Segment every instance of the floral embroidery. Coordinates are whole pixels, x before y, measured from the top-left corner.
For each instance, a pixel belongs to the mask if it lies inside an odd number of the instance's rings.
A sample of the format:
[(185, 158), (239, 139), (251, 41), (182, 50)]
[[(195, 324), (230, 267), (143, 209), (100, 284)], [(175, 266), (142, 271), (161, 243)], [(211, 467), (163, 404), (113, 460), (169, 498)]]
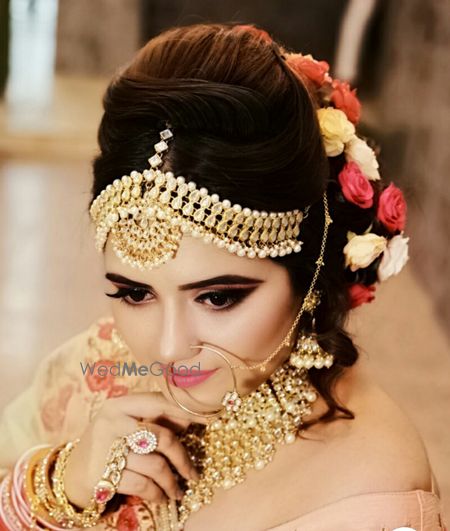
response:
[(58, 390), (57, 394), (47, 399), (44, 403), (41, 409), (41, 420), (46, 430), (53, 432), (61, 429), (64, 421), (67, 405), (74, 391), (74, 386), (71, 384), (66, 384)]

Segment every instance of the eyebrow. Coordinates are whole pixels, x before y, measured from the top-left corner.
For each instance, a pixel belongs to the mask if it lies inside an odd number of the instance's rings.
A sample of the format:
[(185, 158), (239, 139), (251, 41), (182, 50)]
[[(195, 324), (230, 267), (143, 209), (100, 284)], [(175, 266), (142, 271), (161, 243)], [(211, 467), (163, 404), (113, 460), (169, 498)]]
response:
[[(224, 285), (229, 285), (242, 284), (246, 285), (251, 284), (257, 284), (265, 282), (264, 280), (260, 279), (236, 275), (223, 275), (199, 281), (178, 286), (178, 291), (186, 291), (219, 284)], [(125, 284), (135, 287), (145, 288), (153, 291), (152, 286), (144, 283), (134, 281), (118, 274), (112, 273), (106, 273), (105, 278), (113, 282)]]

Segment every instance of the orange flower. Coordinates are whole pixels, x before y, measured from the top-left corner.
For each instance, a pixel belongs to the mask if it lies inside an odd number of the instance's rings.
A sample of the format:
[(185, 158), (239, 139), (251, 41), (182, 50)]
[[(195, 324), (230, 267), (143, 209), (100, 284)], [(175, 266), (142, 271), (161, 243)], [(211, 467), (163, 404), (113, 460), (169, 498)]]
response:
[(345, 112), (348, 118), (352, 123), (357, 124), (360, 118), (361, 109), (361, 105), (356, 95), (356, 89), (351, 90), (350, 85), (346, 82), (342, 82), (335, 78), (332, 82), (333, 90), (330, 97), (331, 100), (337, 108)]
[(326, 82), (330, 82), (331, 79), (328, 73), (329, 69), (329, 64), (325, 61), (318, 61), (314, 59), (309, 54), (305, 56), (301, 54), (297, 54), (287, 54), (286, 62), (292, 69), (302, 76), (303, 75), (320, 87)]

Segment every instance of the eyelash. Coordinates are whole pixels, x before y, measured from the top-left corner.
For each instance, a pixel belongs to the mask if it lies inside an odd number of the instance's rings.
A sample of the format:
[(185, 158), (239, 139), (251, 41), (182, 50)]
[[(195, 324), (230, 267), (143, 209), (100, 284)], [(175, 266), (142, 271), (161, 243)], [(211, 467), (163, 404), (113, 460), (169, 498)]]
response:
[[(232, 303), (211, 311), (227, 311), (236, 306), (245, 299), (254, 288), (248, 289), (239, 289), (215, 290), (202, 294), (198, 298), (204, 300), (218, 294), (226, 296), (229, 299), (233, 301)], [(139, 288), (128, 288), (120, 287), (116, 293), (112, 294), (105, 293), (107, 296), (120, 299), (120, 301), (130, 306), (136, 307), (142, 305), (139, 302), (132, 303), (126, 300), (126, 297), (136, 293), (141, 294), (149, 293), (147, 290)]]

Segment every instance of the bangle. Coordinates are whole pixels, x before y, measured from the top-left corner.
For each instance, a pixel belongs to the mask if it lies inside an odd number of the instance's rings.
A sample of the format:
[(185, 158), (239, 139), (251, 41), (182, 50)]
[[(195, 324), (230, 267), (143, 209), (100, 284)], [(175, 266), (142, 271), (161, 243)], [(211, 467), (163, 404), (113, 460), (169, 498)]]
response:
[(99, 505), (93, 497), (88, 505), (80, 512), (71, 504), (66, 495), (64, 488), (64, 477), (68, 459), (75, 446), (79, 443), (79, 438), (74, 441), (69, 441), (59, 453), (56, 459), (54, 468), (51, 479), (52, 483), (52, 488), (58, 507), (64, 514), (69, 527), (77, 526), (78, 527), (91, 527), (95, 526), (99, 519), (104, 508), (104, 504)]
[(48, 449), (40, 455), (36, 456), (34, 463), (38, 462), (34, 468), (32, 463), (27, 473), (25, 482), (31, 502), (32, 512), (36, 518), (49, 527), (53, 529), (66, 529), (57, 524), (65, 525), (64, 514), (57, 510), (56, 501), (50, 487), (49, 478), (49, 472), (59, 452), (64, 444)]

